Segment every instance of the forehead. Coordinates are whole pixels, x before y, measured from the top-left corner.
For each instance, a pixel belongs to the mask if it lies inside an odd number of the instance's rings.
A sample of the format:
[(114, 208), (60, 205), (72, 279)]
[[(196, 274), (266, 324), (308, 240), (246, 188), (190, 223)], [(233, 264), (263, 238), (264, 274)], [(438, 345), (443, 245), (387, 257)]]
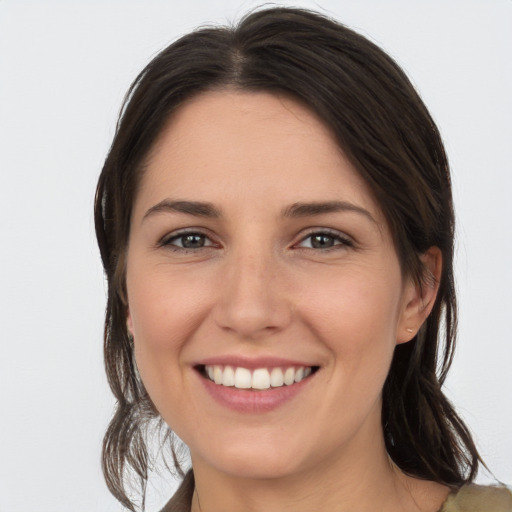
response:
[(214, 91), (196, 96), (179, 107), (169, 120), (150, 153), (136, 203), (144, 202), (147, 207), (166, 196), (219, 203), (239, 207), (257, 202), (269, 208), (281, 208), (284, 202), (350, 200), (378, 215), (378, 209), (367, 186), (338, 146), (329, 128), (309, 109), (297, 101), (286, 96), (260, 92)]

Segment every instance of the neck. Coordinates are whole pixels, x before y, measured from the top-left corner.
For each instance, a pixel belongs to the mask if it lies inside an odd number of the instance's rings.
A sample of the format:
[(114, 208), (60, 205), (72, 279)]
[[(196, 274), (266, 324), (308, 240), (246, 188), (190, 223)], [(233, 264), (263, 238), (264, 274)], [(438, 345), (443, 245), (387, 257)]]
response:
[(327, 510), (338, 512), (373, 512), (377, 510), (384, 512), (437, 512), (449, 490), (437, 483), (421, 481), (404, 475), (390, 460), (385, 449), (383, 435), (355, 441), (342, 456), (338, 454), (307, 471), (299, 471), (279, 478), (253, 479), (225, 473), (192, 458), (196, 484), (191, 512), (238, 512), (242, 510), (249, 512), (309, 512), (313, 510)]

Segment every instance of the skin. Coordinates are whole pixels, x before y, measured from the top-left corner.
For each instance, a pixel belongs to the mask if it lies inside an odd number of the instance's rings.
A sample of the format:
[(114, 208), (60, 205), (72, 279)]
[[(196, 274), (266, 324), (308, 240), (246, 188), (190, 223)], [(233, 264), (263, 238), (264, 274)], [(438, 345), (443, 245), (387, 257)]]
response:
[[(436, 285), (419, 287), (403, 275), (386, 221), (368, 188), (336, 144), (331, 133), (310, 110), (290, 98), (263, 93), (226, 91), (207, 92), (184, 103), (169, 121), (150, 154), (134, 206), (127, 257), (128, 327), (134, 337), (136, 360), (143, 382), (162, 417), (189, 446), (197, 484), (192, 511), (280, 511), (437, 511), (449, 490), (439, 484), (408, 478), (392, 465), (385, 449), (380, 418), (382, 402), (381, 393), (396, 344), (410, 341), (428, 315), (437, 293)], [(258, 414), (239, 413), (216, 403), (205, 390), (194, 364), (202, 359), (226, 354), (253, 357), (270, 355), (309, 362), (321, 368), (296, 397), (274, 410)], [(297, 202), (343, 201), (360, 209), (310, 214), (298, 217), (283, 216), (283, 210)], [(210, 202), (220, 213), (215, 218), (154, 207), (166, 200)], [(440, 251), (432, 247), (421, 259), (438, 278), (441, 271)], [(197, 248), (185, 250), (179, 234), (182, 229), (205, 236)], [(312, 233), (324, 233), (327, 249), (312, 246)]]

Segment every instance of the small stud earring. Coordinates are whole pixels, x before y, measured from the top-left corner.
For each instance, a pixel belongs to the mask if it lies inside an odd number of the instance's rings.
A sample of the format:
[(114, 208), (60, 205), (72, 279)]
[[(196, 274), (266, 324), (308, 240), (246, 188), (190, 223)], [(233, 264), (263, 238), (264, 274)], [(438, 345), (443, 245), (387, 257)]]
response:
[(413, 329), (412, 328), (408, 328), (406, 329), (408, 333), (412, 333), (413, 331)]

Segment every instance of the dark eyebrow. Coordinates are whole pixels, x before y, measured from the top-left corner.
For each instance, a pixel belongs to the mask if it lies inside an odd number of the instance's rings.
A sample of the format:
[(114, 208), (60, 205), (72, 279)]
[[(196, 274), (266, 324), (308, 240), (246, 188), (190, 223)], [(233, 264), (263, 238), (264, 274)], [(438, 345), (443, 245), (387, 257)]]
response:
[(295, 203), (285, 208), (281, 214), (285, 217), (305, 217), (331, 213), (344, 212), (354, 212), (363, 215), (376, 224), (379, 224), (377, 222), (368, 210), (349, 202), (345, 201), (326, 201), (328, 202)]
[(175, 200), (165, 199), (150, 208), (149, 208), (142, 219), (143, 221), (148, 217), (156, 213), (165, 212), (173, 212), (182, 213), (195, 216), (211, 218), (217, 218), (221, 216), (220, 212), (212, 203), (195, 201)]
[[(312, 202), (308, 203), (298, 202), (286, 207), (282, 212), (282, 217), (304, 217), (332, 213), (348, 211), (358, 213), (363, 215), (373, 222), (378, 224), (369, 211), (352, 203), (345, 201), (328, 201), (326, 202)], [(148, 217), (156, 213), (165, 212), (173, 212), (182, 213), (195, 216), (211, 218), (217, 218), (221, 217), (221, 212), (212, 203), (206, 202), (165, 199), (152, 207), (144, 214), (143, 221)]]

